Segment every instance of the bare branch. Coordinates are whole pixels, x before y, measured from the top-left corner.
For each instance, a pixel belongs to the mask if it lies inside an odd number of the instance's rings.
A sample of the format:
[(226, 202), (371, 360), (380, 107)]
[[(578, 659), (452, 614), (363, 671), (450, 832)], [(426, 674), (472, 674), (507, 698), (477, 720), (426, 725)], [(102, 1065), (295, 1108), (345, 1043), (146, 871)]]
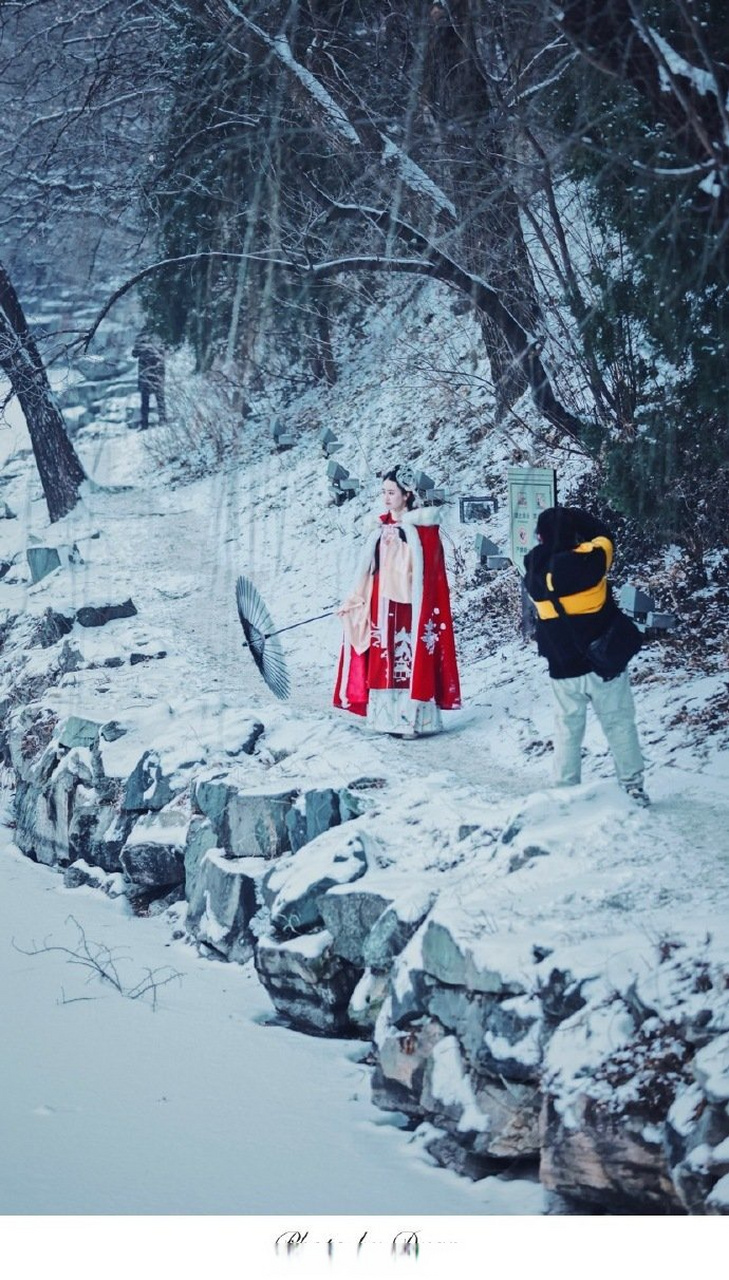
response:
[[(52, 945), (47, 940), (40, 946), (33, 944), (28, 948), (21, 948), (13, 938), (12, 943), (15, 950), (27, 956), (56, 953), (66, 956), (69, 963), (89, 971), (88, 981), (95, 979), (111, 987), (124, 997), (135, 1000), (151, 994), (152, 1007), (156, 1009), (158, 990), (173, 981), (181, 979), (182, 975), (168, 966), (153, 970), (146, 968), (144, 976), (132, 985), (127, 985), (120, 975), (118, 964), (123, 957), (119, 951), (113, 952), (106, 944), (93, 942), (88, 939), (84, 929), (73, 915), (68, 915), (66, 922), (74, 925), (78, 934), (76, 946)], [(66, 997), (62, 989), (62, 1004), (74, 1002)]]

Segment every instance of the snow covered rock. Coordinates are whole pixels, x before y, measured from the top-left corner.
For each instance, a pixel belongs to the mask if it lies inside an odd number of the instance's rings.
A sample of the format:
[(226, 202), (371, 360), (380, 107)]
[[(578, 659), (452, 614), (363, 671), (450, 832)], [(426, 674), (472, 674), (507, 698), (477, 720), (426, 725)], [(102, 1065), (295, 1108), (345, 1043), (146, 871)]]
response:
[(420, 1102), (422, 1109), (437, 1125), (458, 1138), (460, 1146), (479, 1156), (511, 1161), (536, 1157), (539, 1151), (539, 1130), (540, 1096), (538, 1087), (513, 1084), (506, 1085), (485, 1077), (474, 1076), (464, 1059), (456, 1036), (447, 1036), (435, 1044), (425, 1064)]
[[(187, 893), (188, 903), (187, 927), (198, 940), (232, 961), (244, 962), (253, 954), (254, 942), (249, 926), (258, 909), (258, 885), (268, 866), (264, 859), (231, 857), (217, 847), (206, 850), (199, 862), (192, 891)], [(186, 861), (190, 846), (188, 842)]]
[(693, 1048), (684, 1041), (676, 1024), (654, 1017), (640, 1022), (621, 995), (598, 990), (585, 1008), (562, 1023), (553, 1034), (547, 1050), (543, 1092), (541, 1177), (546, 1188), (572, 1199), (618, 1211), (682, 1212), (683, 1207), (671, 1174), (665, 1139), (665, 1120), (675, 1098), (690, 1083)]
[(89, 752), (81, 748), (75, 748), (58, 761), (52, 749), (43, 754), (48, 774), (39, 773), (38, 779), (18, 782), (15, 799), (16, 842), (22, 851), (47, 865), (64, 865), (73, 860), (71, 826), (76, 792), (81, 788), (83, 797), (91, 789), (92, 769)]
[(566, 1125), (552, 1098), (547, 1097), (542, 1116), (540, 1176), (544, 1187), (566, 1197), (604, 1210), (670, 1213), (682, 1212), (683, 1207), (672, 1180), (663, 1146), (661, 1129), (646, 1122), (645, 1116), (625, 1114), (618, 1116), (586, 1092), (572, 1103), (570, 1123)]
[(284, 934), (302, 933), (323, 923), (322, 902), (328, 890), (337, 885), (349, 884), (363, 876), (367, 868), (367, 856), (365, 840), (360, 832), (338, 827), (325, 833), (299, 851), (275, 865), (263, 881), (262, 891), (265, 904), (270, 910), (273, 928)]
[(372, 1077), (372, 1101), (383, 1110), (400, 1111), (414, 1118), (422, 1118), (425, 1114), (422, 1097), (426, 1066), (435, 1048), (447, 1033), (437, 1019), (423, 1018), (406, 1029), (400, 1029), (390, 1026), (378, 1046), (377, 1062)]
[(263, 781), (249, 786), (245, 785), (238, 771), (236, 775), (222, 774), (196, 780), (193, 787), (193, 804), (212, 823), (218, 846), (237, 856), (260, 856), (273, 859), (290, 849), (290, 837), (286, 819), (298, 793), (294, 790), (267, 786)]
[(216, 847), (216, 835), (211, 823), (206, 819), (195, 814), (191, 819), (188, 828), (184, 854), (185, 880), (185, 893), (188, 903), (192, 903), (198, 893), (197, 884), (203, 860), (208, 851)]
[(365, 965), (374, 972), (383, 974), (389, 972), (393, 962), (422, 923), (435, 900), (435, 892), (416, 891), (411, 895), (406, 896), (401, 895), (388, 906), (374, 923), (363, 945), (363, 958)]
[(692, 1064), (696, 1083), (678, 1094), (668, 1114), (666, 1126), (666, 1143), (671, 1169), (671, 1175), (685, 1208), (692, 1214), (729, 1214), (729, 1115), (726, 1102), (729, 1095), (729, 1036), (725, 1034), (712, 1040), (698, 1052)]
[(338, 787), (319, 787), (304, 791), (296, 800), (286, 817), (291, 849), (293, 853), (329, 829), (359, 816), (365, 811), (366, 803), (356, 790)]
[(88, 796), (88, 808), (78, 806), (79, 797), (77, 792), (76, 803), (71, 823), (72, 853), (109, 873), (119, 871), (121, 867), (121, 853), (133, 824), (133, 817), (117, 811), (113, 804), (105, 803), (99, 799), (97, 791)]
[(159, 751), (151, 749), (146, 751), (127, 780), (122, 805), (125, 812), (132, 813), (144, 813), (162, 810), (183, 787), (184, 783), (180, 778), (176, 784), (172, 778), (172, 770), (166, 771)]
[(73, 617), (48, 607), (35, 621), (34, 634), (32, 643), (44, 649), (49, 649), (56, 645), (58, 641), (71, 632), (73, 627)]
[[(40, 762), (53, 739), (58, 726), (58, 717), (54, 712), (38, 703), (34, 702), (13, 711), (3, 732), (5, 753), (18, 781), (28, 783), (37, 779), (39, 773)], [(58, 752), (52, 752), (52, 761), (41, 770), (47, 778), (58, 756)]]
[(88, 604), (78, 609), (75, 616), (79, 625), (86, 628), (101, 627), (115, 619), (132, 617), (137, 615), (137, 609), (130, 597), (118, 604), (108, 603), (92, 605)]
[(308, 843), (330, 828), (340, 824), (341, 820), (339, 798), (338, 791), (331, 788), (320, 790), (310, 790), (304, 794), (306, 825), (306, 839)]
[[(543, 1025), (542, 1009), (534, 991), (526, 992), (527, 982), (536, 987), (535, 965), (523, 970), (519, 985), (514, 978), (513, 948), (504, 948), (503, 969), (498, 966), (496, 949), (490, 956), (488, 967), (483, 967), (477, 950), (467, 949), (441, 919), (434, 931), (430, 915), (408, 942), (391, 971), (389, 1000), (384, 1003), (377, 1028), (378, 1063), (373, 1082), (373, 1101), (387, 1109), (405, 1109), (408, 1114), (425, 1118), (448, 1137), (436, 1140), (432, 1153), (436, 1159), (473, 1176), (483, 1176), (489, 1161), (534, 1159), (539, 1152), (540, 1078)], [(406, 1066), (408, 1057), (418, 1060), (418, 1069)], [(517, 984), (525, 989), (514, 995)]]
[(523, 994), (526, 989), (523, 974), (512, 964), (506, 969), (507, 960), (498, 944), (488, 950), (480, 936), (474, 944), (468, 934), (469, 919), (465, 916), (450, 928), (449, 921), (431, 918), (426, 925), (421, 944), (423, 967), (431, 975), (447, 985), (462, 986), (471, 991), (509, 995)]
[(539, 1003), (535, 997), (513, 997), (499, 998), (433, 983), (424, 1002), (428, 1012), (455, 1034), (471, 1069), (494, 1079), (537, 1084), (540, 1078), (542, 1017)]
[(185, 867), (184, 856), (190, 818), (179, 808), (170, 807), (163, 811), (142, 815), (135, 824), (126, 840), (120, 856), (121, 865), (131, 889), (156, 890), (184, 884)]
[(77, 747), (93, 748), (97, 744), (102, 725), (99, 722), (78, 716), (71, 716), (61, 725), (57, 736), (59, 746), (68, 750)]
[(344, 1035), (356, 1032), (350, 1021), (348, 1010), (349, 1001), (360, 974), (356, 967), (333, 952), (331, 935), (325, 930), (281, 941), (268, 938), (260, 941), (255, 952), (256, 970), (279, 1015), (299, 1029), (319, 1034)]
[(39, 544), (27, 547), (27, 558), (33, 583), (37, 583), (60, 567), (81, 563), (81, 559), (78, 547), (74, 544), (70, 546), (60, 545), (56, 546)]
[(18, 845), (26, 853), (50, 865), (66, 865), (81, 858), (110, 872), (119, 870), (119, 853), (131, 827), (131, 819), (119, 814), (114, 789), (104, 788), (99, 769), (98, 743), (104, 734), (115, 735), (115, 728), (80, 716), (70, 717), (59, 724), (51, 710), (35, 707), (26, 709), (13, 720), (10, 737), (10, 754), (16, 769), (17, 782), (14, 804)]
[(364, 969), (364, 948), (372, 927), (388, 905), (388, 900), (379, 893), (346, 885), (334, 887), (321, 897), (320, 910), (325, 926), (332, 936), (334, 952)]
[(122, 897), (124, 893), (124, 882), (123, 877), (120, 873), (110, 874), (105, 872), (97, 866), (93, 866), (81, 859), (79, 859), (67, 867), (64, 873), (64, 885), (68, 888), (90, 887), (100, 890), (112, 898)]
[(377, 1021), (388, 995), (388, 983), (386, 975), (369, 970), (365, 970), (358, 982), (351, 996), (349, 1006), (349, 1017), (352, 1024), (368, 1035), (373, 1036)]

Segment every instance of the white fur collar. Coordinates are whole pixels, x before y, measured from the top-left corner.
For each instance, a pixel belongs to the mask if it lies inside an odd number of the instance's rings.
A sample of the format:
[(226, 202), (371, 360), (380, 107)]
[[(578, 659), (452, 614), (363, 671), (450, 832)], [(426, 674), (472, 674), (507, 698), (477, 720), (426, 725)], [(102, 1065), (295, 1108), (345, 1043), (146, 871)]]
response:
[[(435, 507), (423, 507), (404, 512), (400, 523), (409, 526), (435, 526), (442, 524), (442, 515), (440, 509)], [(368, 533), (381, 530), (383, 526), (381, 517), (373, 516), (367, 523), (366, 529)]]
[(409, 511), (405, 511), (401, 522), (418, 526), (428, 526), (439, 525), (442, 521), (442, 516), (439, 508), (430, 506), (432, 507), (415, 508)]

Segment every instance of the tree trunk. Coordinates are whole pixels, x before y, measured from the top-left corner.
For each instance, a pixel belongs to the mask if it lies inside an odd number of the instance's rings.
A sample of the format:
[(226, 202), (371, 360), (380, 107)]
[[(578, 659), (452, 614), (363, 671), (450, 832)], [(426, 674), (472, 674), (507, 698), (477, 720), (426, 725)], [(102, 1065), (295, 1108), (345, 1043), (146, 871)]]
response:
[(331, 321), (328, 300), (325, 290), (319, 289), (313, 300), (314, 352), (311, 366), (318, 381), (326, 381), (329, 386), (335, 385), (338, 377), (332, 342)]
[(86, 476), (66, 433), (62, 416), (50, 386), (46, 372), (35, 341), (28, 327), (21, 305), (4, 265), (0, 262), (0, 364), (10, 382), (25, 417), (51, 522), (55, 522), (70, 512), (78, 501), (80, 487)]

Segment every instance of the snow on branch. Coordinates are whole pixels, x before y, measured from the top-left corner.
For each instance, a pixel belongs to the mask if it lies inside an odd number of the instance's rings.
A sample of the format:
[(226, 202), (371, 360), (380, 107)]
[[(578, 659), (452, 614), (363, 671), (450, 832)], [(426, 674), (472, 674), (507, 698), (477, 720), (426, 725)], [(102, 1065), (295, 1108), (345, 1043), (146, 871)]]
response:
[(115, 305), (122, 297), (143, 280), (165, 269), (187, 263), (191, 264), (207, 259), (259, 261), (289, 269), (294, 265), (287, 260), (276, 259), (266, 254), (257, 254), (248, 252), (218, 251), (213, 250), (197, 252), (161, 260), (144, 267), (126, 280), (113, 292), (97, 315), (92, 325), (82, 338), (83, 349), (87, 350), (100, 325)]
[[(222, 5), (268, 48), (294, 77), (321, 111), (332, 130), (347, 145), (362, 146), (362, 139), (345, 112), (317, 77), (296, 59), (287, 40), (283, 35), (271, 36), (244, 14), (232, 0), (221, 0)], [(429, 199), (441, 213), (446, 213), (455, 220), (457, 216), (455, 205), (438, 185), (419, 165), (391, 140), (376, 129), (375, 134), (382, 146), (381, 162), (384, 166), (393, 165), (400, 180), (413, 194)]]
[(659, 52), (662, 60), (658, 70), (664, 91), (671, 91), (673, 87), (673, 78), (681, 77), (689, 81), (699, 95), (713, 94), (719, 98), (719, 91), (715, 76), (709, 71), (698, 68), (681, 56), (652, 26), (646, 29), (652, 43)]
[(394, 161), (400, 178), (409, 189), (418, 194), (427, 196), (440, 210), (446, 212), (455, 220), (457, 216), (456, 207), (437, 184), (430, 178), (420, 166), (398, 148), (392, 140), (383, 137), (382, 164)]
[(359, 136), (342, 109), (317, 78), (296, 60), (286, 39), (283, 35), (272, 37), (243, 13), (231, 0), (223, 0), (224, 6), (231, 15), (243, 23), (247, 29), (271, 50), (278, 59), (297, 79), (305, 90), (321, 109), (334, 132), (350, 145), (360, 146)]
[[(316, 263), (304, 258), (284, 260), (263, 255), (263, 259), (285, 270), (320, 278), (348, 271), (364, 271), (411, 272), (431, 277), (469, 297), (475, 306), (498, 327), (515, 361), (521, 368), (530, 386), (535, 403), (548, 420), (566, 434), (582, 444), (583, 425), (555, 396), (548, 374), (541, 361), (539, 340), (525, 328), (503, 302), (498, 292), (483, 278), (469, 271), (437, 247), (432, 240), (401, 219), (395, 218), (390, 209), (375, 209), (362, 205), (338, 204), (319, 190), (318, 195), (329, 205), (329, 217), (356, 218), (381, 231), (385, 236), (394, 235), (407, 251), (409, 256), (393, 257), (390, 253), (351, 256)], [(159, 262), (142, 269), (113, 292), (83, 339), (83, 346), (87, 349), (99, 325), (118, 300), (145, 277), (169, 267), (206, 258), (251, 259), (262, 255), (215, 251), (205, 251)]]

